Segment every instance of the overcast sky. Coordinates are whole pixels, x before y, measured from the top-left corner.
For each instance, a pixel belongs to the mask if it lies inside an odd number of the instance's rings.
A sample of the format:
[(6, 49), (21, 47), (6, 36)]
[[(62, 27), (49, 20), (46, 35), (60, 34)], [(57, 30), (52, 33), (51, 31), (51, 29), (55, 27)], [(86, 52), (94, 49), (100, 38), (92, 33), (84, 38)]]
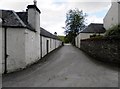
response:
[[(57, 32), (59, 36), (60, 35), (64, 35), (64, 29), (61, 28), (65, 26), (66, 14), (69, 11), (67, 10), (78, 8), (80, 10), (84, 10), (82, 11), (88, 15), (86, 22), (87, 24), (94, 23), (103, 23), (103, 19), (105, 16), (111, 5), (111, 0), (37, 0), (37, 5), (38, 7), (41, 11), (41, 27), (45, 28), (47, 30), (52, 33)], [(16, 12), (21, 11), (25, 11), (28, 4), (33, 4), (33, 0), (18, 0), (20, 1), (14, 0), (0, 0), (0, 9), (4, 9), (18, 11)]]

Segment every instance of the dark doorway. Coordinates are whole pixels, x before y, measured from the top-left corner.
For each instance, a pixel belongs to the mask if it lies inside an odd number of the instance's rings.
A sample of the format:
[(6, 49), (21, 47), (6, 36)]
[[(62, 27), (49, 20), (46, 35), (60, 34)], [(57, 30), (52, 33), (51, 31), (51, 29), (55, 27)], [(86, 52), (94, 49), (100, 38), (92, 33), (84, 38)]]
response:
[(49, 40), (47, 40), (46, 45), (47, 55), (49, 51)]

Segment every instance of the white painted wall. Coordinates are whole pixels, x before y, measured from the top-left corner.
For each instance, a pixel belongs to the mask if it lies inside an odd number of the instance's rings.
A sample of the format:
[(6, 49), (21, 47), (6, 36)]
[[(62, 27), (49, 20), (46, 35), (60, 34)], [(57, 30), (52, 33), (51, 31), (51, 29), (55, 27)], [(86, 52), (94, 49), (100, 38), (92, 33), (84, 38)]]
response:
[(29, 8), (28, 11), (28, 21), (31, 26), (40, 34), (40, 13), (34, 8)]
[[(28, 65), (32, 64), (37, 61), (41, 58), (40, 45), (40, 36), (38, 32), (34, 32), (27, 29), (21, 28), (22, 29), (18, 28), (7, 28), (7, 54), (9, 55), (7, 59), (7, 71), (10, 72), (23, 68), (24, 68)], [(3, 57), (3, 66), (4, 68), (4, 62), (5, 58)], [(4, 52), (3, 53), (2, 51), (3, 55), (4, 56)], [(3, 41), (4, 43), (4, 38)], [(4, 51), (4, 46), (3, 49)]]
[[(77, 47), (80, 48), (81, 39), (82, 40), (90, 38), (91, 35), (93, 35), (93, 33), (78, 33), (80, 34), (76, 36), (75, 41)], [(103, 35), (105, 34), (101, 34), (99, 35)], [(96, 35), (98, 35), (97, 33)]]
[(55, 40), (51, 38), (50, 39), (50, 51), (53, 51), (55, 48)]
[(93, 33), (80, 33), (80, 38), (81, 40), (90, 38), (90, 35), (93, 35)]
[(75, 41), (77, 47), (80, 48), (80, 43), (81, 37), (80, 39), (80, 34), (76, 36)]
[(25, 31), (25, 60), (27, 65), (32, 64), (37, 61), (41, 58), (40, 47), (40, 35), (36, 32), (31, 31), (27, 29)]
[[(42, 36), (42, 57), (44, 57), (47, 53), (47, 46), (46, 48), (47, 41), (48, 39), (49, 43), (50, 43), (50, 38), (49, 38)], [(50, 51), (50, 44), (49, 45), (49, 53)]]
[(75, 41), (77, 47), (80, 48), (80, 40), (85, 39), (86, 39), (90, 38), (90, 34), (82, 33), (78, 33), (80, 34), (76, 36)]
[(118, 2), (113, 2), (111, 7), (105, 17), (103, 21), (104, 21), (104, 28), (107, 30), (113, 26), (116, 25), (120, 24), (120, 16), (119, 18), (120, 12), (120, 4), (116, 3)]
[[(9, 55), (7, 59), (7, 71), (10, 72), (23, 68), (24, 68), (28, 65), (32, 64), (37, 61), (41, 58), (41, 51), (40, 40), (40, 36), (38, 32), (34, 32), (27, 29), (21, 28), (22, 29), (18, 28), (7, 28), (7, 54)], [(59, 47), (59, 45), (60, 47), (62, 43), (61, 41), (50, 38), (44, 37), (42, 35), (42, 57), (43, 57), (48, 54), (47, 53), (46, 45), (47, 39), (49, 42), (49, 52), (53, 51), (54, 49)], [(0, 42), (2, 40), (1, 44), (0, 45), (2, 45), (0, 49), (2, 49), (2, 51), (0, 51), (3, 54), (0, 54), (1, 55), (3, 56), (1, 57), (3, 60), (1, 63), (2, 65), (3, 63), (3, 67), (4, 69), (4, 59), (5, 61), (4, 52), (4, 28), (2, 31), (0, 28), (0, 39), (1, 37)]]
[(50, 52), (62, 45), (62, 42), (58, 40), (46, 37), (42, 36), (42, 56), (43, 58), (46, 54), (47, 56), (47, 49), (46, 45), (47, 43), (47, 39), (49, 42), (49, 52)]
[(78, 44), (77, 39), (77, 35), (75, 38), (75, 45), (77, 48), (77, 42)]
[(25, 34), (24, 36), (25, 32), (25, 29), (15, 28), (8, 28), (7, 31), (7, 54), (9, 55), (7, 59), (7, 71), (10, 72), (14, 71), (18, 69), (23, 68), (26, 66), (25, 59)]

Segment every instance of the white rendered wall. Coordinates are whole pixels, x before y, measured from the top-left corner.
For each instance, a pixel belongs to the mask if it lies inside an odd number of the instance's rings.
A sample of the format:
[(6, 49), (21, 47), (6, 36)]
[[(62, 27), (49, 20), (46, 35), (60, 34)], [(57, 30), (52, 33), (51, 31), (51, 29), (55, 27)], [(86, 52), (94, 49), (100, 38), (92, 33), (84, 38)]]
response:
[(107, 30), (113, 26), (116, 25), (120, 24), (120, 18), (119, 20), (120, 10), (120, 4), (116, 3), (118, 2), (113, 2), (111, 7), (105, 17), (103, 21), (104, 21), (104, 26), (106, 30)]
[(50, 48), (49, 46), (50, 51), (49, 49), (50, 52), (54, 50), (55, 48), (54, 42), (53, 44), (54, 39), (50, 38)]
[[(76, 45), (79, 49), (80, 48), (81, 40), (88, 39), (89, 39), (92, 34), (93, 36), (93, 33), (80, 33), (75, 39)], [(103, 34), (105, 33), (101, 34), (99, 35), (105, 35)], [(100, 34), (95, 34), (98, 35)]]
[(54, 39), (50, 38), (50, 51), (53, 51), (55, 48)]
[(58, 43), (58, 47), (60, 47), (62, 44), (62, 42), (58, 40), (57, 39)]
[(36, 32), (31, 31), (26, 29), (25, 32), (25, 60), (27, 65), (32, 64), (37, 61), (41, 58), (40, 47), (40, 35)]
[(49, 47), (49, 52), (50, 52), (59, 47), (60, 45), (61, 47), (62, 42), (58, 40), (46, 37), (42, 36), (42, 56), (43, 58), (46, 54), (47, 56), (47, 49), (46, 45), (47, 43), (47, 39), (49, 42), (49, 46), (48, 49)]
[(42, 57), (43, 57), (47, 54), (46, 49), (46, 42), (45, 37), (42, 36), (41, 39), (42, 37)]
[(8, 28), (7, 31), (7, 56), (8, 54), (7, 63), (7, 71), (10, 72), (14, 71), (18, 69), (23, 68), (26, 66), (25, 59), (25, 35), (24, 37), (25, 32), (24, 34), (25, 30), (24, 32), (25, 29), (13, 28)]
[(81, 33), (79, 34), (80, 36), (81, 41), (83, 39), (87, 39), (91, 37), (89, 36), (94, 34), (91, 33)]
[[(77, 36), (75, 39), (76, 45), (79, 49), (80, 47), (81, 40), (82, 40), (90, 38), (91, 35), (93, 35), (93, 33), (81, 33), (78, 35)], [(101, 35), (103, 35), (102, 33)]]
[(76, 36), (75, 41), (77, 47), (80, 48), (80, 42), (81, 38), (80, 40), (80, 34)]
[(28, 10), (28, 21), (31, 26), (40, 34), (40, 14), (35, 8), (31, 8), (29, 9)]
[(34, 8), (29, 8), (28, 11), (28, 21), (30, 25), (34, 28), (36, 32), (31, 31), (26, 29), (25, 34), (25, 50), (26, 58), (25, 56), (26, 60), (27, 65), (32, 64), (37, 61), (41, 58), (41, 46), (40, 42), (41, 44), (40, 39), (40, 13)]
[(47, 49), (46, 44), (47, 46), (47, 39), (49, 42), (49, 53), (50, 51), (50, 38), (49, 38), (42, 36), (42, 57), (44, 57), (47, 53)]

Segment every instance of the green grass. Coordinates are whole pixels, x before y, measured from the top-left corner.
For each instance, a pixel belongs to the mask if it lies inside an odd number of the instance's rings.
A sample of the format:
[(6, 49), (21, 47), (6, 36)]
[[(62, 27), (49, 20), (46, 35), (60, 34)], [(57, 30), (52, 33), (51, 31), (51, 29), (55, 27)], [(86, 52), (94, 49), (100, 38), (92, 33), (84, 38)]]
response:
[(58, 36), (60, 40), (64, 42), (64, 40), (65, 36)]

